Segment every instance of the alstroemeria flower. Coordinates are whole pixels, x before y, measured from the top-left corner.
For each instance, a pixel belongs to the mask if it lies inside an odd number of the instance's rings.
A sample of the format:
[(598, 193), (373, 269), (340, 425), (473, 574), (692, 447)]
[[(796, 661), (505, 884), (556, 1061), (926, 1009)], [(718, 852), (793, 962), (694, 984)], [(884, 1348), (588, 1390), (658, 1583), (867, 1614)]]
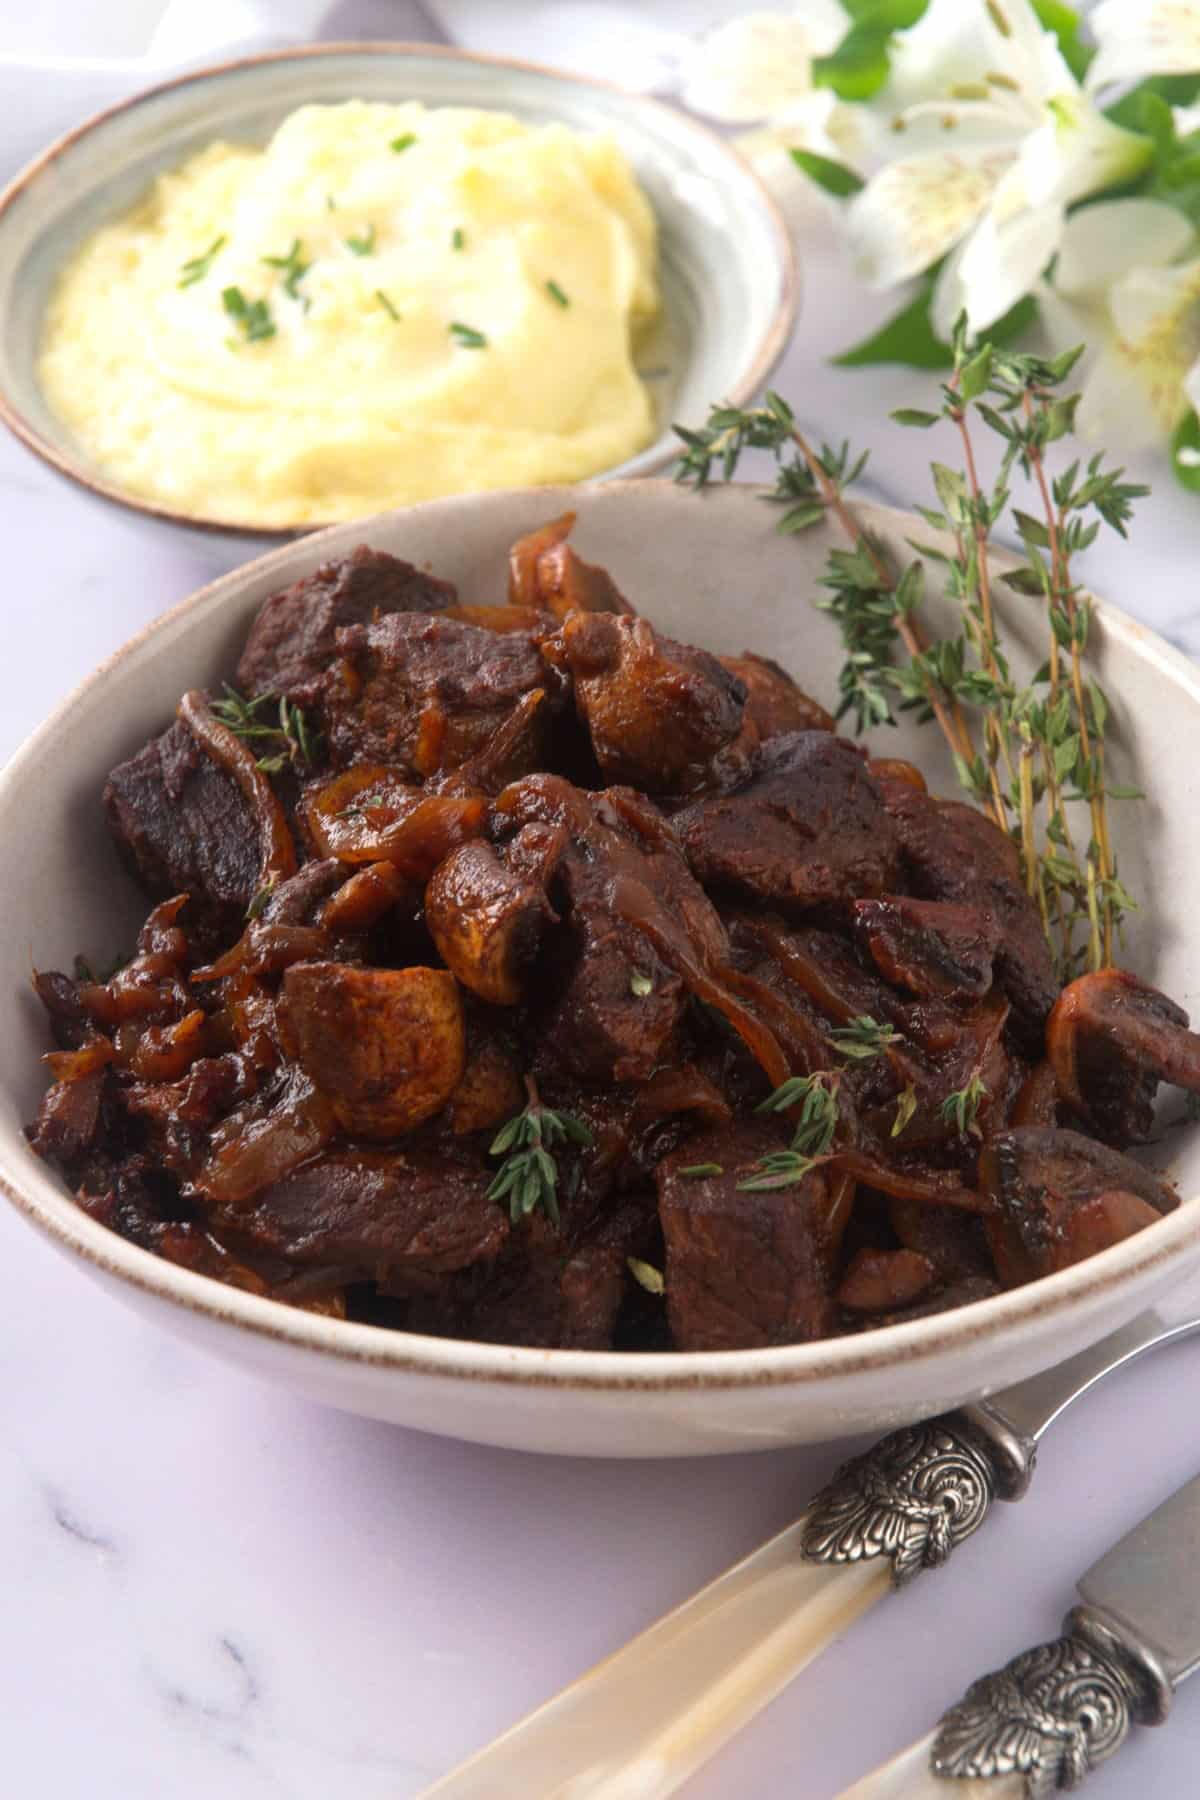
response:
[(891, 78), (876, 104), (892, 107), (893, 157), (848, 207), (847, 224), (859, 269), (871, 286), (883, 289), (916, 274), (949, 254), (934, 300), (934, 324), (944, 336), (964, 308), (972, 331), (984, 330), (1033, 287), (1060, 241), (1069, 202), (1140, 173), (1153, 152), (1147, 140), (1110, 123), (1079, 88), (1052, 35), (1043, 29), (1027, 0), (934, 0), (916, 27), (898, 37)]
[(790, 12), (758, 11), (731, 20), (704, 37), (683, 62), (681, 99), (689, 108), (728, 124), (751, 123), (770, 118), (812, 91), (812, 60), (833, 51), (849, 29), (851, 19), (836, 0), (806, 0)]
[(1087, 73), (1087, 85), (1092, 92), (1116, 84), (1133, 84), (1151, 75), (1190, 74), (1200, 71), (1200, 0), (1103, 0), (1090, 15), (1090, 25), (1099, 47)]
[(1127, 451), (1153, 444), (1172, 432), (1200, 391), (1200, 259), (1177, 260), (1196, 247), (1196, 234), (1187, 218), (1176, 208), (1152, 199), (1131, 198), (1099, 202), (1072, 215), (1064, 229), (1053, 279), (1038, 291), (1043, 325), (1056, 349), (1085, 340), (1090, 348), (1081, 372), (1083, 393), (1076, 420), (1081, 434), (1095, 440), (1117, 436)]

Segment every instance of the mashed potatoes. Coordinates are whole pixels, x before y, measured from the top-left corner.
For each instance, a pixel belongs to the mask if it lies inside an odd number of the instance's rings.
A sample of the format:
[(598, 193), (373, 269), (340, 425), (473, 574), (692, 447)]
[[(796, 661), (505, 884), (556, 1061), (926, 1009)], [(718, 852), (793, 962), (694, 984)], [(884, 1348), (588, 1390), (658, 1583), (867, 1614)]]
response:
[(114, 484), (187, 514), (266, 527), (330, 522), (441, 494), (583, 478), (630, 456), (653, 436), (652, 406), (633, 365), (633, 339), (658, 310), (654, 217), (617, 145), (556, 126), (532, 127), (497, 112), (352, 103), (301, 108), (282, 124), (265, 151), (216, 142), (157, 183), (139, 207), (90, 238), (64, 271), (48, 309), (39, 375), (50, 404)]

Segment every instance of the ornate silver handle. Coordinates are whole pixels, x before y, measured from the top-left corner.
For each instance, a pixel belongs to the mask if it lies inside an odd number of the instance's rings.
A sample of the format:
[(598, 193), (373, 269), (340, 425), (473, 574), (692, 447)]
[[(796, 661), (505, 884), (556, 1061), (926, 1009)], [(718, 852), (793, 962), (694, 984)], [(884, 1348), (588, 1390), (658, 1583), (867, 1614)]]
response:
[(1143, 1648), (1117, 1634), (1101, 1613), (1082, 1605), (1067, 1615), (1062, 1637), (1021, 1654), (971, 1685), (963, 1699), (947, 1712), (933, 1734), (847, 1791), (840, 1800), (963, 1800), (967, 1794), (1018, 1800), (1047, 1800), (1058, 1791), (1078, 1789), (1091, 1771), (1118, 1751), (1133, 1723), (1158, 1724), (1166, 1717), (1172, 1693), (1170, 1681)]
[(893, 1584), (902, 1587), (924, 1569), (943, 1565), (955, 1547), (979, 1529), (996, 1497), (1014, 1498), (1022, 1491), (1032, 1468), (1032, 1446), (1020, 1441), (1004, 1442), (986, 1408), (980, 1407), (893, 1432), (865, 1453), (844, 1463), (810, 1508), (803, 1536), (803, 1552), (808, 1561), (853, 1564), (878, 1556), (891, 1559)]

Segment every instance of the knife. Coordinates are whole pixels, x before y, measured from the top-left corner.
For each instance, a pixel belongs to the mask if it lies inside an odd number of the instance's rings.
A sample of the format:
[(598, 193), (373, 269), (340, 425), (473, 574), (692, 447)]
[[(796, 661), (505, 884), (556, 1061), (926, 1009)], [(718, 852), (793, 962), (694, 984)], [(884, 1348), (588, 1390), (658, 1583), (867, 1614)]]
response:
[(1073, 1789), (1122, 1746), (1133, 1723), (1158, 1725), (1166, 1719), (1176, 1686), (1200, 1666), (1200, 1480), (1198, 1476), (1181, 1488), (1096, 1563), (1076, 1585), (1082, 1601), (1066, 1615), (1063, 1637), (1017, 1656), (1002, 1669), (977, 1680), (929, 1736), (841, 1795), (839, 1800), (1044, 1800), (1060, 1789)]
[[(1105, 1376), (1147, 1351), (1200, 1329), (1200, 1317), (1173, 1324), (1150, 1311), (1080, 1354), (979, 1404), (888, 1435), (874, 1449), (845, 1463), (799, 1519), (425, 1791), (423, 1800), (493, 1800), (499, 1795), (535, 1794), (541, 1800), (661, 1800), (671, 1794), (862, 1614), (890, 1591), (940, 1563), (983, 1523), (995, 1498), (1018, 1500), (1027, 1490), (1041, 1438), (1067, 1407)], [(959, 1782), (949, 1800), (973, 1800), (971, 1787)]]

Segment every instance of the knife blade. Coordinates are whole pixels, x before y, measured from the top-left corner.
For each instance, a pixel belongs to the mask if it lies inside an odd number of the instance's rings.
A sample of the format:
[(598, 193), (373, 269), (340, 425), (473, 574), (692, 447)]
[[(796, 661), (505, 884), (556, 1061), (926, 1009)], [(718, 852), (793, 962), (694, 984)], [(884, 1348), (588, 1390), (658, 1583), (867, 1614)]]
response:
[(973, 1407), (888, 1435), (871, 1451), (846, 1463), (798, 1520), (426, 1790), (422, 1800), (493, 1800), (498, 1793), (534, 1793), (548, 1800), (664, 1800), (888, 1590), (939, 1564), (983, 1523), (995, 1498), (1017, 1500), (1028, 1489), (1040, 1441), (1062, 1412), (1101, 1379), (1148, 1351), (1200, 1330), (1200, 1317), (1174, 1321), (1150, 1311), (1076, 1356)]
[(1200, 1475), (1181, 1488), (1107, 1552), (1076, 1584), (1082, 1602), (1067, 1613), (1061, 1638), (1027, 1651), (974, 1683), (930, 1735), (843, 1793), (839, 1800), (1042, 1800), (1060, 1789), (1074, 1788), (1121, 1747), (1134, 1724), (1158, 1725), (1166, 1719), (1176, 1687), (1200, 1666)]

